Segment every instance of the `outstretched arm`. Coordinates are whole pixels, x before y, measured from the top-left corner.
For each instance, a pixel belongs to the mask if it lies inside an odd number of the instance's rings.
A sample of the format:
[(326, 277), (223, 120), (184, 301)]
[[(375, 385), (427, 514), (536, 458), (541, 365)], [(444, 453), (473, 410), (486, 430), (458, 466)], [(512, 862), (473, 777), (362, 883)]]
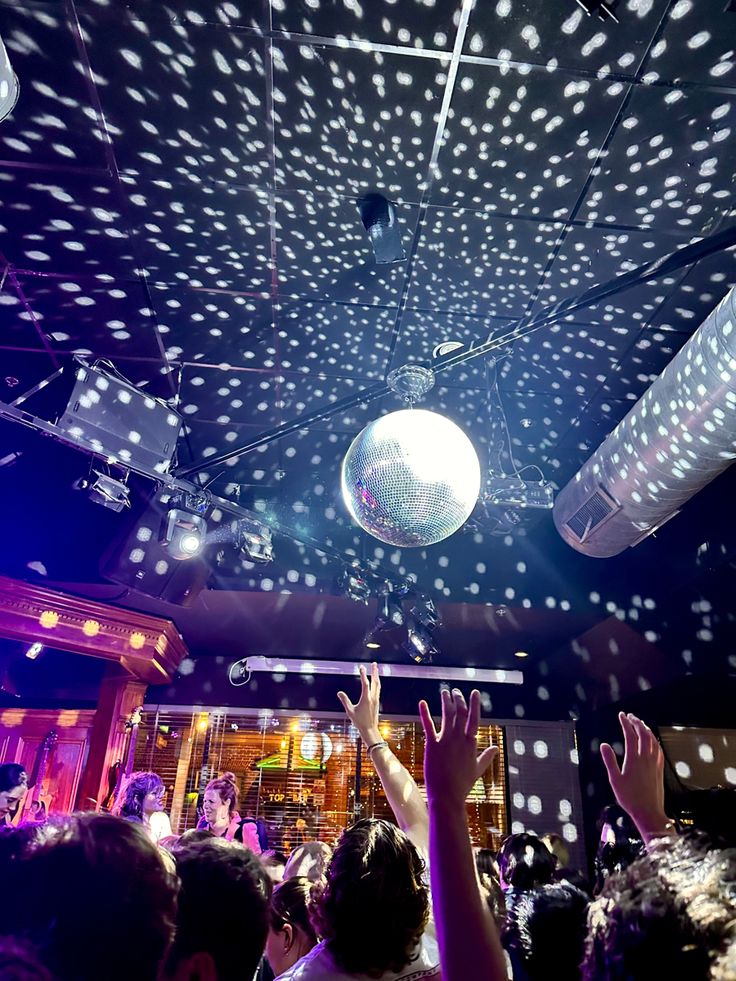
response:
[(409, 772), (393, 753), (381, 734), (379, 726), (379, 708), (381, 685), (377, 664), (373, 663), (369, 680), (365, 667), (361, 665), (360, 670), (361, 693), (357, 704), (353, 704), (345, 692), (339, 690), (338, 697), (348, 717), (358, 731), (366, 750), (375, 745), (369, 755), (399, 826), (425, 855), (428, 847), (428, 816), (426, 804), (414, 780)]
[(429, 862), (432, 898), (440, 955), (442, 981), (467, 981), (471, 978), (486, 981), (506, 981), (507, 974), (505, 960), (498, 933), (490, 911), (480, 891), (469, 834), (465, 801), (474, 784), (492, 762), (498, 751), (496, 747), (489, 747), (478, 756), (476, 738), (480, 715), (480, 695), (476, 689), (471, 694), (469, 708), (461, 692), (442, 690), (442, 724), (438, 735), (426, 702), (422, 701), (419, 708), (426, 739), (424, 769), (428, 796), (430, 827)]
[(655, 838), (674, 833), (674, 825), (668, 818), (664, 808), (664, 756), (659, 742), (647, 725), (635, 716), (621, 712), (619, 718), (624, 738), (625, 747), (623, 764), (620, 768), (613, 748), (607, 742), (601, 745), (600, 750), (612, 790), (618, 803), (631, 817), (646, 844)]

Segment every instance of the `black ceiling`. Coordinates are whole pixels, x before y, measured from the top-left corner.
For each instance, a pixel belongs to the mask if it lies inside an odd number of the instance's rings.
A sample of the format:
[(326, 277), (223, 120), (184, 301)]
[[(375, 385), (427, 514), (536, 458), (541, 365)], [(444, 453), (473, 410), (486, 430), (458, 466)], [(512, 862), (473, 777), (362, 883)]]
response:
[[(425, 360), (439, 341), (483, 339), (519, 318), (729, 224), (735, 194), (736, 14), (724, 11), (724, 0), (629, 0), (616, 6), (619, 23), (587, 15), (574, 0), (340, 2), (215, 0), (0, 0), (0, 31), (21, 84), (19, 105), (0, 127), (0, 226), (7, 269), (0, 298), (0, 397), (8, 401), (79, 352), (111, 359), (123, 375), (179, 407), (189, 428), (178, 457), (183, 465), (218, 454), (278, 424), (359, 391), (407, 360)], [(398, 404), (388, 397), (324, 421), (206, 474), (225, 497), (241, 484), (241, 502), (263, 508), (317, 540), (418, 577), (422, 588), (449, 602), (501, 602), (572, 610), (671, 588), (697, 572), (689, 542), (705, 515), (697, 500), (655, 540), (610, 563), (582, 558), (558, 541), (548, 514), (510, 538), (472, 531), (425, 550), (398, 552), (357, 532), (339, 498), (339, 468), (345, 449), (364, 424)], [(736, 281), (735, 253), (731, 250), (607, 300), (584, 314), (515, 342), (497, 368), (517, 466), (535, 465), (562, 487)], [(462, 424), (489, 464), (498, 438), (498, 417), (491, 422), (484, 366), (479, 359), (445, 372), (424, 403)], [(240, 587), (271, 590), (321, 587), (335, 565), (306, 546), (281, 541), (275, 566), (245, 570)], [(407, 262), (375, 266), (356, 200), (371, 189), (397, 201)], [(113, 530), (116, 518), (86, 504), (78, 534), (88, 551)], [(43, 555), (39, 533), (18, 539), (14, 559), (63, 565), (61, 553)], [(664, 564), (678, 573), (677, 583), (653, 583), (651, 572)], [(3, 454), (20, 439), (15, 429), (2, 428)], [(58, 469), (66, 489), (74, 467), (67, 454)]]

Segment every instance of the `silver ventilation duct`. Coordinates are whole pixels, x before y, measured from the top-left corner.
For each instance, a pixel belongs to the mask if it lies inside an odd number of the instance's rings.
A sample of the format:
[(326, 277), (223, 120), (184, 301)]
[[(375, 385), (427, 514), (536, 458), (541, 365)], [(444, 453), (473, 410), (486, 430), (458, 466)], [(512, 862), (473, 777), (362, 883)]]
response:
[(674, 516), (687, 501), (731, 464), (736, 456), (736, 289), (731, 290), (606, 440), (558, 495), (553, 512), (554, 523), (565, 541), (581, 553), (597, 557), (611, 557), (642, 540)]

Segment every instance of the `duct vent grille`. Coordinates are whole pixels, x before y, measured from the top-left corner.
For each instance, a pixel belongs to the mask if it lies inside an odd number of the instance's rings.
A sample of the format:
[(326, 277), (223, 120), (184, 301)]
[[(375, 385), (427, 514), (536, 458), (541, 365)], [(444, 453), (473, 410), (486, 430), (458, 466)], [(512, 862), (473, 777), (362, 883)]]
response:
[(587, 541), (595, 530), (622, 508), (610, 495), (605, 493), (602, 489), (598, 488), (564, 524), (580, 543)]

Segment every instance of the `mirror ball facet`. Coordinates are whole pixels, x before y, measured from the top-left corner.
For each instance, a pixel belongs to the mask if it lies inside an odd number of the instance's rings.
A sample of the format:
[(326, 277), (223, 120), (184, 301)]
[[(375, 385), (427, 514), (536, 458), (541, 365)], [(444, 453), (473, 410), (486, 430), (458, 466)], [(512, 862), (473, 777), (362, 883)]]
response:
[(345, 456), (342, 467), (342, 494), (351, 516), (363, 529), (381, 541), (398, 546), (423, 546), (438, 542), (450, 536), (464, 524), (475, 506), (480, 489), (480, 465), (473, 445), (463, 430), (445, 416), (423, 409), (404, 409), (386, 415), (370, 423), (354, 439)]

